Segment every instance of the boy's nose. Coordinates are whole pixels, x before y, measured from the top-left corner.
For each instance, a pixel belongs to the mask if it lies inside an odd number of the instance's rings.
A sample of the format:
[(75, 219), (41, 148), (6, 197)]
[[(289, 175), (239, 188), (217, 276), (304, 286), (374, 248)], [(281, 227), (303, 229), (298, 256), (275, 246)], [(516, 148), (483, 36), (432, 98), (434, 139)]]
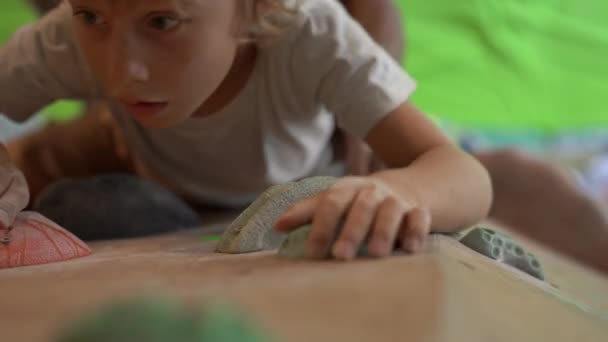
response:
[(149, 69), (146, 65), (142, 57), (143, 46), (139, 46), (137, 39), (128, 35), (124, 35), (122, 36), (118, 36), (113, 39), (112, 46), (109, 50), (112, 51), (110, 55), (110, 59), (113, 63), (110, 63), (111, 73), (114, 75), (113, 79), (124, 86), (132, 82), (147, 82), (150, 78), (150, 74)]
[(129, 80), (137, 82), (144, 82), (149, 80), (149, 74), (148, 69), (143, 63), (133, 60), (127, 60), (127, 72)]

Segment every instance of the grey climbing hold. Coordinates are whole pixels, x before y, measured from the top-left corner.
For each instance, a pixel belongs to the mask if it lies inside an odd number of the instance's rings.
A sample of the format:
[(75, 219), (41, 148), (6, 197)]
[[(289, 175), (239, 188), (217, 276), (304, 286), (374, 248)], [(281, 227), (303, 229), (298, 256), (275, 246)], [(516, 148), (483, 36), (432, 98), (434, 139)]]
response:
[[(312, 229), (312, 225), (309, 224), (301, 227), (291, 232), (279, 248), (278, 255), (282, 257), (293, 258), (307, 258), (306, 247), (306, 243)], [(364, 257), (368, 256), (367, 244), (363, 243), (359, 249), (357, 255), (359, 257)], [(328, 259), (332, 258), (331, 251), (329, 248), (323, 259)], [(330, 246), (333, 245), (341, 230), (340, 228)]]
[(514, 267), (540, 280), (544, 280), (544, 273), (541, 264), (535, 256), (525, 251), (522, 247), (509, 237), (492, 230), (483, 228), (476, 228), (470, 232), (460, 240), (461, 243), (477, 252), (497, 261)]
[(109, 174), (82, 180), (64, 180), (47, 187), (34, 203), (33, 209), (39, 212), (68, 230), (80, 238), (88, 241), (95, 240), (139, 237), (201, 226), (199, 215), (179, 198), (167, 190), (155, 184), (133, 176), (124, 174)]
[(271, 187), (261, 195), (240, 215), (229, 226), (216, 247), (216, 251), (220, 253), (237, 254), (269, 250), (278, 248), (285, 239), (286, 235), (275, 232), (272, 228), (276, 220), (288, 209), (296, 203), (304, 199), (312, 197), (327, 189), (336, 182), (337, 178), (331, 177), (310, 177), (297, 182), (291, 182)]

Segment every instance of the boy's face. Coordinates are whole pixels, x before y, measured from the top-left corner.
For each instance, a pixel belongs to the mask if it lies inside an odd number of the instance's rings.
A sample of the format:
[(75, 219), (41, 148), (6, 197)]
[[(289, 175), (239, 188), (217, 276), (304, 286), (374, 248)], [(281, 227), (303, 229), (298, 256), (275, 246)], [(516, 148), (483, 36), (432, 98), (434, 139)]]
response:
[(69, 0), (74, 16), (77, 36), (85, 56), (94, 74), (111, 97), (120, 102), (141, 124), (152, 127), (167, 127), (182, 121), (194, 113), (215, 91), (226, 76), (234, 59), (238, 43), (237, 20), (237, 0)]

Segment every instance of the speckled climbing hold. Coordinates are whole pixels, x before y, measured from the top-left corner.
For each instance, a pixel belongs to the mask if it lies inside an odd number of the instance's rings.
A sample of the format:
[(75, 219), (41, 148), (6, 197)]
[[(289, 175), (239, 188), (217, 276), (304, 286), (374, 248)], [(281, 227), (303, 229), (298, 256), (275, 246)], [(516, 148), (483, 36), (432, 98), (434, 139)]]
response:
[(509, 237), (492, 230), (483, 228), (476, 228), (470, 232), (459, 241), (477, 252), (497, 261), (514, 267), (528, 274), (541, 280), (544, 280), (544, 273), (541, 264), (535, 256), (525, 251), (522, 247)]
[(337, 179), (333, 177), (312, 177), (296, 182), (292, 182), (271, 187), (265, 192), (232, 223), (226, 231), (217, 246), (216, 251), (222, 253), (237, 254), (269, 250), (278, 248), (285, 239), (287, 235), (276, 233), (272, 228), (275, 222), (283, 213), (297, 202), (315, 195), (325, 190), (335, 183)]
[(197, 227), (201, 225), (200, 219), (196, 212), (180, 199), (169, 191), (155, 184), (139, 178), (124, 174), (109, 174), (83, 180), (64, 180), (49, 186), (38, 198), (33, 208), (67, 229), (83, 240), (96, 240), (139, 237)]
[(176, 301), (166, 298), (143, 298), (111, 303), (103, 307), (99, 312), (95, 312), (67, 325), (57, 336), (56, 342), (131, 342), (135, 341), (158, 342), (230, 342), (234, 341), (253, 342), (266, 342), (271, 340), (239, 312), (225, 305), (206, 305), (202, 307), (187, 308)]
[[(282, 257), (293, 258), (307, 258), (306, 249), (306, 243), (312, 229), (312, 225), (305, 225), (289, 233), (287, 237), (278, 250), (278, 255)], [(361, 246), (357, 254), (358, 257), (364, 257), (368, 256), (367, 244), (363, 243)], [(329, 249), (324, 257), (326, 259), (332, 259), (331, 251)], [(338, 236), (339, 236), (341, 230), (339, 229), (336, 234), (336, 236), (332, 242), (332, 246)]]
[(75, 236), (36, 212), (20, 212), (10, 229), (0, 229), (0, 269), (46, 264), (64, 261), (87, 256), (91, 254), (90, 248)]

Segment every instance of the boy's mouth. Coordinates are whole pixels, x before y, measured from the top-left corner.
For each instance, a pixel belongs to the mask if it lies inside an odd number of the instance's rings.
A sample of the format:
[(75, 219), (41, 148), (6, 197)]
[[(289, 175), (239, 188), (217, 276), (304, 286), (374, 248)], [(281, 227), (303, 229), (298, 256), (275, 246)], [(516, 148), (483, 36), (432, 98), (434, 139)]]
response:
[(139, 101), (135, 101), (121, 100), (120, 102), (129, 113), (134, 116), (138, 118), (145, 118), (153, 116), (157, 114), (163, 110), (167, 106), (168, 102), (159, 102)]

